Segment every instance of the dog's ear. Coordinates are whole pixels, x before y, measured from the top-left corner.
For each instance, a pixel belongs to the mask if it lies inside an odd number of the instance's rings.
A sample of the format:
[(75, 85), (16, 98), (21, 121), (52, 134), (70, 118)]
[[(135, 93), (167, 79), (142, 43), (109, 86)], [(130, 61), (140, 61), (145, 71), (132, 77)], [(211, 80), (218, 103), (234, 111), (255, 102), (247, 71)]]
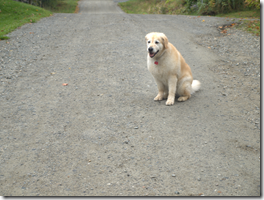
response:
[(161, 33), (160, 36), (163, 42), (164, 48), (168, 48), (168, 39), (165, 34)]

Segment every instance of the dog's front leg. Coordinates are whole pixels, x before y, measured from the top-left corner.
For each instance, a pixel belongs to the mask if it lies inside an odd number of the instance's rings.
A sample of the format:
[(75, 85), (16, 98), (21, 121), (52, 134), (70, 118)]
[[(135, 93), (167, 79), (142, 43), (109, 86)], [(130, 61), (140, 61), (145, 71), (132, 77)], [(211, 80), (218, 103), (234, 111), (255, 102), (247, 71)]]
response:
[(168, 87), (169, 93), (167, 101), (166, 100), (166, 105), (173, 105), (175, 100), (176, 89), (177, 85), (177, 77), (175, 76), (170, 76), (168, 82)]
[(158, 94), (154, 99), (155, 101), (159, 101), (163, 100), (163, 96), (164, 94), (165, 88), (162, 82), (155, 78), (155, 80), (157, 84), (158, 90)]

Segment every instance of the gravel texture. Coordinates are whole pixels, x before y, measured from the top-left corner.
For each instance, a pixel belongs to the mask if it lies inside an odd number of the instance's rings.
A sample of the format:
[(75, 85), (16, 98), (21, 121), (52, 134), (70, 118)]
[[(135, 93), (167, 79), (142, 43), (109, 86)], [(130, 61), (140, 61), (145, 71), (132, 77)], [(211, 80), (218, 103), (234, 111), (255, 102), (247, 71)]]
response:
[[(55, 14), (36, 23), (25, 25), (8, 35), (11, 39), (7, 41), (0, 41), (0, 179), (0, 196), (171, 196), (260, 196), (260, 47), (259, 37), (232, 28), (223, 36), (217, 27), (228, 22), (224, 18), (156, 15), (126, 15), (111, 1), (92, 1), (82, 0), (79, 4), (80, 10), (79, 14)], [(184, 103), (176, 102), (172, 107), (165, 106), (165, 101), (157, 102), (152, 101), (158, 91), (155, 82), (147, 69), (145, 35), (152, 31), (164, 32), (181, 53), (191, 67), (195, 79), (201, 80), (202, 88)]]

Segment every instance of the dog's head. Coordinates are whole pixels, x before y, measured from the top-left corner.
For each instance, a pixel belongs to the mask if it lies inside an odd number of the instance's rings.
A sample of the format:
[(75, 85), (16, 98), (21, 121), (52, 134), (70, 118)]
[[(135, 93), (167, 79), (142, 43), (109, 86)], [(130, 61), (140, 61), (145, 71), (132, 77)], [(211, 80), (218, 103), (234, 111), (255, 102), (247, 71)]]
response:
[(162, 54), (163, 51), (167, 48), (168, 48), (168, 40), (164, 33), (153, 32), (148, 34), (145, 37), (147, 44), (147, 50), (149, 54), (150, 57), (153, 58), (157, 55), (157, 57)]

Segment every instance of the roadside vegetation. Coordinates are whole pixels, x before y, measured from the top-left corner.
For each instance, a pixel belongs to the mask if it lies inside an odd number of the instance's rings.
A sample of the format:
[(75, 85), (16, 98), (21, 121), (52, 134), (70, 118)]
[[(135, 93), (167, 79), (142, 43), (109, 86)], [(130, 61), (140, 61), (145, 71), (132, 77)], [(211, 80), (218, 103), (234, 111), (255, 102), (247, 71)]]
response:
[(78, 11), (78, 1), (80, 0), (47, 0), (43, 2), (50, 2), (48, 3), (43, 4), (43, 7), (46, 9), (56, 13), (72, 13), (76, 12), (76, 8)]
[(30, 5), (25, 3), (22, 3), (11, 0), (0, 0), (0, 40), (9, 39), (6, 35), (7, 34), (19, 27), (27, 23), (34, 23), (44, 17), (47, 17), (53, 14), (49, 11), (39, 7)]
[(221, 17), (234, 18), (241, 18), (241, 23), (235, 27), (243, 29), (257, 35), (261, 34), (260, 33), (260, 0), (197, 0), (128, 0), (130, 1), (120, 3), (118, 4), (123, 11), (127, 13), (134, 14), (164, 14), (175, 15), (179, 14), (184, 15), (205, 15)]
[(19, 2), (12, 0), (0, 0), (0, 40), (10, 39), (5, 35), (27, 23), (34, 23), (41, 19), (41, 18), (51, 16), (53, 12), (68, 13), (75, 13), (78, 9), (78, 0), (46, 0), (41, 3), (41, 1), (35, 2), (35, 4), (40, 6), (36, 6), (25, 3)]

